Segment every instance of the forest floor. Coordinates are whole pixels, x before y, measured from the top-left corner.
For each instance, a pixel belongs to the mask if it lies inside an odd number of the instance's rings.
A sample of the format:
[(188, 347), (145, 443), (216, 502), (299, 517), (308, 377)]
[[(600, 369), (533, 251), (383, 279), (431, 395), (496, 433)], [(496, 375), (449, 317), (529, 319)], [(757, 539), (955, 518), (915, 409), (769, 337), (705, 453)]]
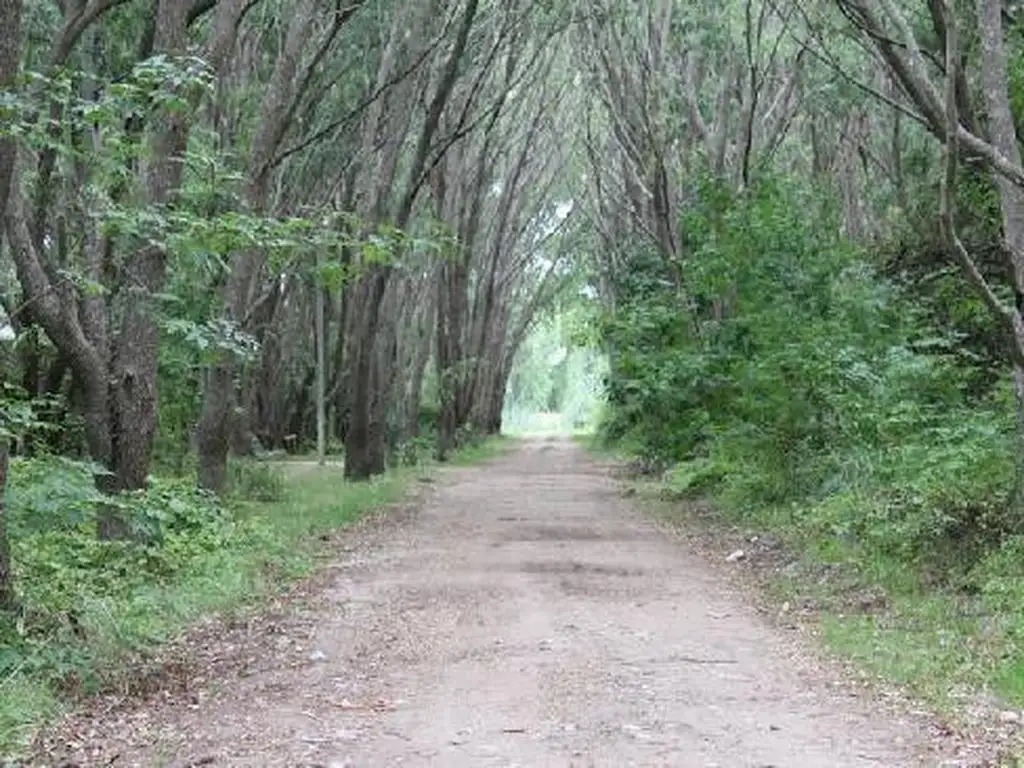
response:
[(183, 766), (522, 766), (822, 767), (989, 766), (982, 749), (895, 692), (860, 685), (805, 637), (758, 611), (747, 587), (732, 578), (726, 552), (704, 553), (691, 548), (625, 496), (608, 465), (565, 439), (522, 440), (509, 454), (481, 466), (448, 468), (435, 484), (421, 484), (420, 497), (338, 535), (336, 561), (298, 591), (244, 620), (208, 623), (182, 639), (146, 695), (99, 697), (44, 736), (36, 765)]

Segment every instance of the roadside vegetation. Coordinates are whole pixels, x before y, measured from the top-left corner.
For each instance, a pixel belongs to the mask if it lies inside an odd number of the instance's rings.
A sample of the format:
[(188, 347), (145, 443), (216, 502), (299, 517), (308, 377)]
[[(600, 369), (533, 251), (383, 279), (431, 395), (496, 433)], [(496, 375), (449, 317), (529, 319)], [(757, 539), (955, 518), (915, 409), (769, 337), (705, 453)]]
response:
[[(961, 316), (981, 327), (957, 330), (935, 320), (941, 306), (917, 284), (887, 276), (877, 257), (839, 237), (835, 209), (820, 208), (813, 218), (804, 213), (823, 197), (790, 185), (764, 186), (745, 200), (716, 199), (723, 208), (706, 213), (701, 272), (687, 281), (692, 286), (714, 285), (725, 279), (742, 314), (723, 320), (709, 318), (698, 340), (679, 330), (672, 311), (673, 291), (657, 292), (638, 270), (627, 288), (646, 295), (602, 326), (618, 354), (606, 411), (596, 436), (598, 443), (635, 458), (634, 467), (660, 499), (673, 498), (683, 521), (744, 532), (739, 540), (723, 537), (722, 560), (736, 548), (745, 553), (736, 568), (765, 563), (783, 604), (820, 615), (828, 643), (875, 673), (910, 686), (951, 711), (991, 690), (1011, 709), (1024, 706), (1024, 539), (1015, 499), (1016, 428), (1013, 383), (1008, 371), (978, 363), (985, 351), (963, 344), (967, 329), (984, 338), (985, 314), (949, 270), (931, 280), (952, 283), (936, 292), (956, 296)], [(705, 500), (719, 512), (708, 519)]]
[(199, 619), (257, 600), (312, 566), (322, 536), (399, 495), (406, 481), (431, 463), (478, 461), (497, 448), (508, 378), (519, 347), (568, 280), (567, 244), (575, 237), (567, 191), (569, 147), (560, 141), (568, 122), (564, 9), (460, 0), (427, 5), (403, 0), (341, 3), (220, 0), (0, 1), (0, 760), (30, 738), (44, 716), (80, 695), (128, 683), (155, 649)]
[[(625, 454), (690, 521), (710, 500), (720, 529), (744, 531), (736, 566), (765, 561), (787, 610), (817, 612), (829, 644), (870, 671), (899, 682), (953, 712), (990, 697), (1017, 713), (1024, 705), (1024, 470), (1020, 339), (1022, 292), (1021, 167), (1015, 129), (1021, 122), (1020, 19), (1000, 16), (999, 3), (843, 2), (815, 12), (799, 2), (794, 18), (772, 3), (760, 12), (775, 23), (760, 27), (755, 16), (708, 10), (701, 23), (723, 33), (707, 76), (733, 62), (753, 72), (735, 109), (758, 126), (751, 146), (748, 123), (721, 121), (706, 90), (699, 89), (687, 115), (708, 121), (698, 136), (709, 140), (685, 164), (668, 161), (670, 141), (653, 126), (688, 124), (665, 111), (621, 126), (623, 137), (590, 154), (592, 207), (603, 214), (594, 232), (588, 347), (605, 354), (609, 367), (596, 444)], [(604, 120), (626, 114), (637, 89), (660, 105), (643, 66), (654, 50), (622, 20), (610, 35), (628, 41), (614, 65), (594, 63), (611, 93)], [(629, 195), (641, 193), (609, 169), (618, 162), (666, 193), (640, 216)], [(783, 138), (771, 133), (772, 120), (756, 104), (791, 109)], [(746, 47), (762, 33), (776, 42), (760, 50)], [(786, 94), (790, 76), (800, 80), (799, 97)], [(956, 142), (947, 126), (962, 126)], [(996, 169), (994, 152), (1009, 160)]]
[[(402, 500), (415, 484), (432, 476), (439, 465), (426, 455), (362, 484), (344, 479), (341, 463), (318, 466), (315, 456), (292, 462), (233, 460), (231, 492), (220, 499), (197, 489), (187, 480), (155, 480), (147, 491), (128, 501), (135, 524), (159, 529), (160, 534), (140, 541), (98, 541), (94, 535), (96, 506), (109, 500), (97, 497), (89, 466), (58, 458), (13, 460), (9, 477), (7, 510), (19, 588), (19, 612), (0, 621), (0, 755), (14, 756), (30, 743), (38, 727), (84, 695), (117, 690), (131, 692), (157, 669), (153, 660), (162, 647), (201, 619), (255, 609), (333, 556), (333, 536), (366, 514)], [(451, 458), (454, 464), (476, 463), (499, 455), (509, 447), (506, 439), (473, 440)]]

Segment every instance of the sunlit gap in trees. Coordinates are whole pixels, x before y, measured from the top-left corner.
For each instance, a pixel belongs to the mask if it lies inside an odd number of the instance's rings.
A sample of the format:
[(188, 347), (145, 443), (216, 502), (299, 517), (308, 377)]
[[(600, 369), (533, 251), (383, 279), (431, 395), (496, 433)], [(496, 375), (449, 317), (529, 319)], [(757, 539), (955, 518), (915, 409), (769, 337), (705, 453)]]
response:
[(503, 418), (503, 432), (512, 435), (568, 435), (592, 432), (597, 427), (604, 401), (603, 381), (608, 369), (608, 361), (603, 351), (585, 344), (576, 332), (584, 307), (595, 299), (592, 286), (583, 285), (569, 297), (569, 305), (549, 314), (538, 322), (523, 344), (516, 358), (507, 388)]
[[(516, 356), (506, 392), (502, 423), (504, 432), (513, 435), (567, 435), (579, 432), (590, 432), (596, 424), (602, 394), (602, 378), (608, 366), (602, 354), (581, 344), (572, 332), (579, 321), (580, 305), (596, 298), (591, 286), (585, 284), (574, 291), (566, 291), (564, 301), (551, 307), (534, 325)], [(578, 267), (577, 260), (561, 258), (562, 254), (550, 252), (550, 242), (578, 208), (576, 200), (569, 199), (552, 203), (549, 214), (538, 216), (530, 246), (533, 251), (531, 268), (542, 274), (552, 269), (562, 279), (568, 278)]]

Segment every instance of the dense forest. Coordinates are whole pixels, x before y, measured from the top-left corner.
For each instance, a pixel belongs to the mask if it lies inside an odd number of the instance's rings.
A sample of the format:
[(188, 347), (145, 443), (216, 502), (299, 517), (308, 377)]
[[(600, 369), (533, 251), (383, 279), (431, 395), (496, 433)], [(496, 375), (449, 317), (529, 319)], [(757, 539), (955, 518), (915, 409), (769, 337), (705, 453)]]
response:
[[(140, 651), (176, 628), (169, 602), (203, 573), (226, 573), (288, 547), (268, 510), (286, 503), (285, 458), (317, 451), (343, 461), (345, 482), (372, 494), (400, 467), (449, 457), (504, 429), (532, 430), (538, 413), (558, 413), (553, 427), (567, 433), (594, 427), (600, 440), (638, 458), (677, 495), (709, 498), (738, 519), (779, 531), (816, 561), (846, 568), (905, 603), (907, 622), (956, 614), (955, 643), (943, 645), (949, 623), (915, 633), (905, 652), (938, 659), (960, 679), (1024, 697), (1024, 288), (1024, 12), (1003, 0), (630, 0), (569, 1), (403, 0), (0, 0), (0, 381), (0, 749), (16, 744), (59, 692), (96, 688), (113, 648)], [(854, 651), (868, 656), (881, 628), (866, 617)], [(289, 536), (314, 528), (291, 506)]]

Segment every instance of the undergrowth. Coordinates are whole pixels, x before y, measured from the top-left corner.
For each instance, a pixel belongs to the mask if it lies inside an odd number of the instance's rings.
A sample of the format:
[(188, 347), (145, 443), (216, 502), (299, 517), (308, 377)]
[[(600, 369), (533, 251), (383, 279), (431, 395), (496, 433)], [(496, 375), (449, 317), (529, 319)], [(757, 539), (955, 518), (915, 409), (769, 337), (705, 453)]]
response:
[[(767, 184), (735, 200), (715, 187), (705, 188), (687, 223), (691, 254), (680, 274), (672, 275), (656, 257), (639, 248), (616, 286), (617, 310), (597, 323), (612, 363), (598, 445), (613, 447), (664, 473), (663, 490), (676, 497), (711, 499), (732, 524), (781, 538), (799, 560), (780, 575), (787, 596), (811, 599), (823, 609), (828, 642), (877, 673), (909, 685), (941, 705), (957, 706), (965, 695), (991, 690), (1011, 706), (1024, 706), (1024, 516), (1014, 501), (1015, 405), (1008, 373), (980, 360), (958, 328), (935, 321), (938, 315), (978, 317), (978, 299), (941, 269), (928, 279), (947, 282), (947, 290), (926, 292), (908, 280), (884, 276), (877, 255), (862, 252), (843, 239), (829, 209), (806, 189)], [(930, 295), (956, 296), (956, 311), (938, 312)], [(881, 593), (879, 599), (856, 600), (865, 593)]]
[[(327, 551), (323, 536), (354, 521), (364, 512), (399, 499), (409, 481), (430, 468), (422, 461), (398, 468), (368, 483), (346, 483), (341, 464), (239, 461), (231, 467), (232, 493), (224, 503), (195, 489), (193, 481), (155, 478), (148, 492), (112, 500), (95, 491), (91, 466), (64, 458), (13, 459), (8, 488), (8, 521), (19, 601), (18, 613), (0, 619), (0, 760), (13, 759), (32, 739), (39, 726), (77, 698), (123, 685), (148, 654), (202, 618), (256, 602), (309, 573)], [(101, 542), (95, 535), (96, 514), (102, 504), (118, 504), (136, 534), (132, 541)], [(462, 464), (492, 458), (507, 448), (505, 441), (472, 439), (453, 459)]]

